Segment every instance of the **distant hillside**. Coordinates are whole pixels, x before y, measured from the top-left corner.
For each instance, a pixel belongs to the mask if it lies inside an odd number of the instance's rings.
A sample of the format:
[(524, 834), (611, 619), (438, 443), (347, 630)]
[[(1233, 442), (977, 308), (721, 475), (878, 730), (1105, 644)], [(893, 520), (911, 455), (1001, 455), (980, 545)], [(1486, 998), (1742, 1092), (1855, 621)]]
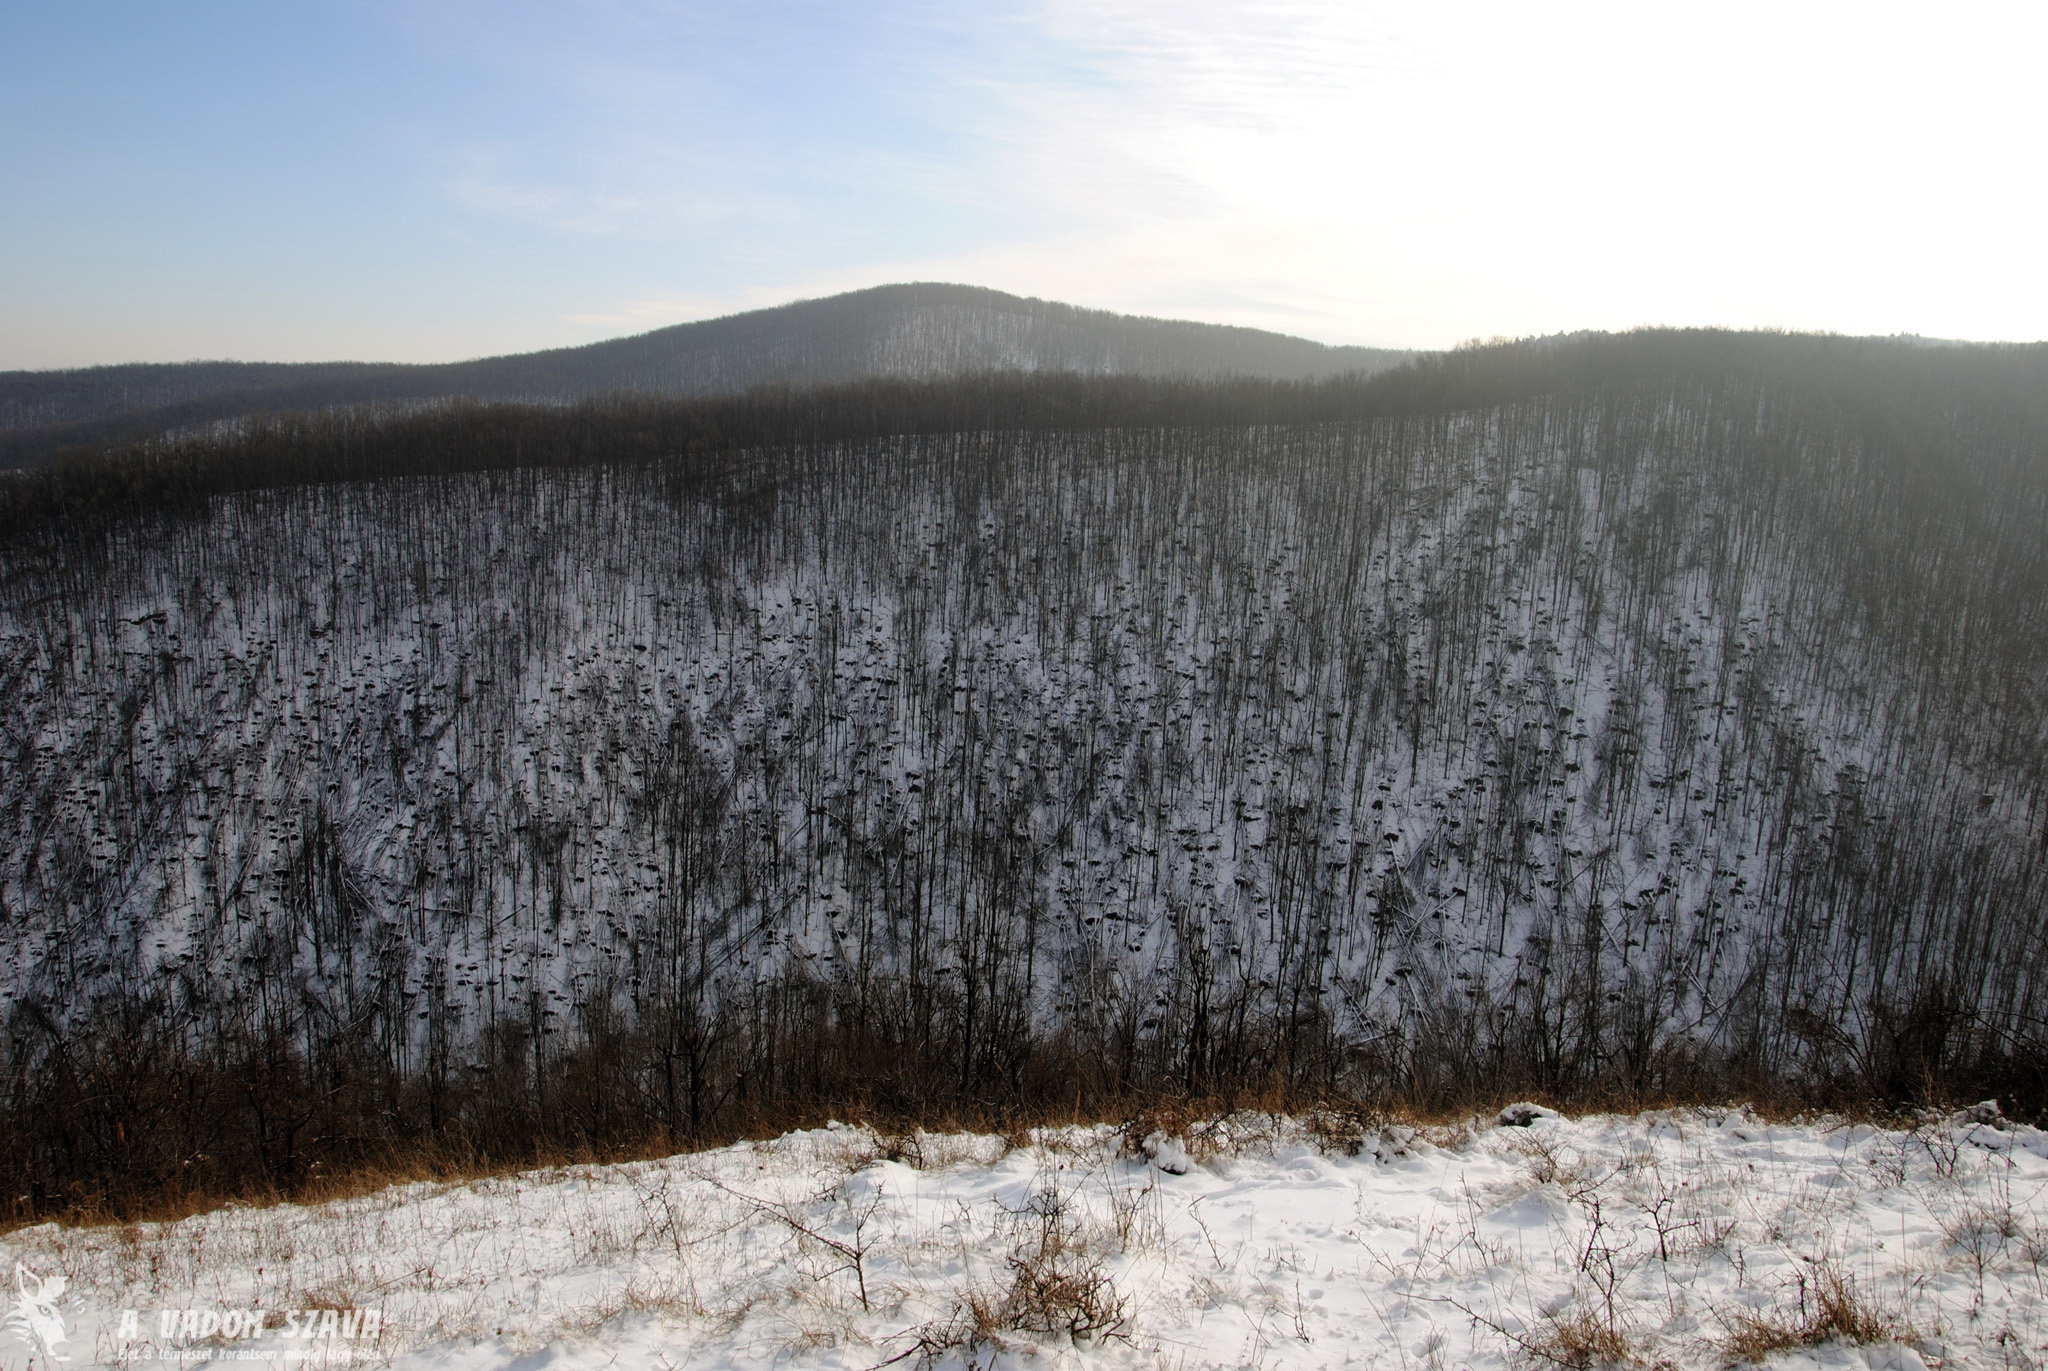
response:
[(124, 440), (256, 413), (453, 398), (563, 402), (620, 391), (678, 397), (734, 394), (762, 384), (803, 386), (880, 376), (929, 377), (988, 370), (1065, 371), (1087, 374), (1303, 379), (1389, 369), (1413, 353), (1322, 344), (1257, 329), (1127, 316), (954, 284), (893, 285), (689, 324), (590, 345), (441, 365), (362, 363), (293, 364), (210, 362), (111, 366), (65, 371), (0, 373), (0, 463), (25, 463), (65, 446)]

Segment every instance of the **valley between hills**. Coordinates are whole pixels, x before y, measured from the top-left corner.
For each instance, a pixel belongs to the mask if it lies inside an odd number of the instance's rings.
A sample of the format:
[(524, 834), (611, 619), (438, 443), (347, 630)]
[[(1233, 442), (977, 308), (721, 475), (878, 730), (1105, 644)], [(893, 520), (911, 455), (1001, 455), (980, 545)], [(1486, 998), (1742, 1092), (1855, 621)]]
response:
[[(92, 418), (141, 428), (32, 462), (0, 484), (0, 978), (4, 1209), (15, 1222), (170, 1216), (226, 1201), (352, 1194), (347, 1178), (479, 1175), (549, 1160), (668, 1156), (852, 1117), (869, 1140), (1153, 1119), (1123, 1144), (1074, 1135), (1113, 1180), (1257, 1115), (1269, 1171), (1318, 1119), (1354, 1118), (1359, 1148), (1396, 1125), (1495, 1171), (1506, 1154), (1462, 1123), (1524, 1096), (1579, 1110), (1724, 1106), (1838, 1112), (1798, 1147), (1835, 1152), (1843, 1117), (1873, 1118), (1940, 1163), (1943, 1110), (1997, 1098), (1953, 1130), (2041, 1113), (2048, 866), (2043, 681), (2048, 679), (2048, 352), (2038, 348), (1673, 329), (1497, 343), (1328, 371), (1226, 363), (1236, 340), (1198, 334), (1214, 365), (1081, 368), (1030, 330), (1099, 326), (1047, 306), (1019, 316), (998, 365), (950, 343), (918, 365), (742, 389), (330, 397), (287, 413), (217, 390), (202, 423), (146, 397)], [(855, 1164), (827, 1209), (760, 1208), (808, 1253), (844, 1254)], [(1640, 1122), (1552, 1122), (1593, 1170), (1661, 1132)], [(1000, 1300), (981, 1311), (1010, 1332), (1133, 1349), (1128, 1329), (1005, 1325)], [(1472, 1317), (1526, 1350), (1566, 1305)], [(846, 326), (929, 340), (959, 322), (943, 312)], [(1900, 1311), (1879, 1343), (1917, 1357)]]

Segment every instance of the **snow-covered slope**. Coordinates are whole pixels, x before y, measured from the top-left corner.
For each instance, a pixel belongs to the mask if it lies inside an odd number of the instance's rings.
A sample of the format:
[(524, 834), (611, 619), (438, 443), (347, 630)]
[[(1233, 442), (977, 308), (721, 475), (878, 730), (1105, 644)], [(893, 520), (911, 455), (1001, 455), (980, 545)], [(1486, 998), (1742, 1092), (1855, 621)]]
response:
[[(662, 1161), (540, 1171), (462, 1184), (413, 1185), (309, 1208), (227, 1209), (168, 1224), (17, 1230), (0, 1241), (0, 1260), (64, 1285), (53, 1303), (73, 1366), (242, 1364), (257, 1359), (469, 1371), (497, 1367), (1032, 1367), (1329, 1368), (1595, 1366), (1841, 1368), (2028, 1367), (2048, 1356), (2048, 1135), (1983, 1113), (1898, 1131), (1832, 1121), (1774, 1124), (1740, 1109), (1429, 1127), (1241, 1115), (1150, 1139), (1151, 1162), (1113, 1128), (1042, 1129), (1028, 1136), (886, 1135), (841, 1126)], [(26, 1358), (38, 1343), (0, 1333), (0, 1350)]]
[(659, 1019), (688, 1041), (636, 1109), (697, 1119), (709, 1076), (678, 1103), (674, 1061), (773, 1080), (777, 1024), (888, 1012), (943, 1028), (962, 1081), (1016, 1069), (1018, 1044), (1069, 1035), (1117, 1071), (1201, 1077), (1227, 1056), (1308, 1054), (1331, 1072), (1546, 1070), (1554, 1080), (1637, 1079), (1686, 1044), (1785, 1068), (1866, 1038), (1885, 1008), (1932, 1004), (2011, 1026), (2037, 1015), (2044, 890), (2035, 688), (2005, 577), (2039, 551), (2039, 511), (2005, 498), (1975, 527), (1931, 535), (1927, 510), (1857, 484), (1854, 452), (1776, 419), (1672, 401), (1627, 407), (1537, 404), (1441, 420), (1285, 429), (935, 437), (765, 455), (711, 484), (680, 467), (515, 472), (235, 495), (197, 519), (121, 524), (98, 553), (45, 564), (15, 548), (0, 614), (3, 988), (42, 1021), (77, 1021), (113, 1000), (171, 1006), (193, 1034), (370, 1043), (403, 1071), (457, 1071), (493, 1032), (566, 1048)]

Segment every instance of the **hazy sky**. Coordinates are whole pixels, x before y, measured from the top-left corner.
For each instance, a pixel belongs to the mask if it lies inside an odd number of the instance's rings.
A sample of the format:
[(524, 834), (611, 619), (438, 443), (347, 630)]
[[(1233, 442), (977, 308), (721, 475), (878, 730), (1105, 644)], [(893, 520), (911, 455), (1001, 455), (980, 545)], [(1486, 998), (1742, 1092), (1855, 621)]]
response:
[(2041, 92), (2048, 5), (1747, 3), (1226, 3), (1207, 0), (800, 0), (747, 4), (644, 0), (0, 0), (0, 368), (193, 358), (434, 360), (566, 344), (893, 280), (953, 280), (1119, 310), (1259, 325), (1331, 341), (1439, 347), (1467, 337), (1656, 323), (1718, 323), (1980, 338), (2048, 338), (2048, 123)]

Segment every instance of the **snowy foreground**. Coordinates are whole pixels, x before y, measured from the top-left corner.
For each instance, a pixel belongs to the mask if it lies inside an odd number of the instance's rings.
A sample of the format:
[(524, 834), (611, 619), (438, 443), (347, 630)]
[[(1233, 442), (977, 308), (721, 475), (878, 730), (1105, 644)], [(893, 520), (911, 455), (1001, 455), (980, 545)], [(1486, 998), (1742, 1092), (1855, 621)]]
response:
[[(39, 1290), (69, 1336), (54, 1349), (74, 1366), (277, 1362), (447, 1368), (722, 1367), (1438, 1367), (1769, 1364), (1786, 1367), (2041, 1366), (2048, 1354), (2048, 1135), (1980, 1108), (1903, 1132), (1829, 1121), (1774, 1125), (1742, 1110), (1562, 1118), (1430, 1128), (1246, 1115), (1178, 1130), (1063, 1129), (1017, 1138), (878, 1134), (840, 1126), (656, 1162), (556, 1169), (464, 1184), (413, 1185), (311, 1208), (229, 1209), (166, 1225), (17, 1231), (0, 1240), (12, 1300)], [(45, 1365), (35, 1326), (19, 1315), (0, 1336), (0, 1366)]]

